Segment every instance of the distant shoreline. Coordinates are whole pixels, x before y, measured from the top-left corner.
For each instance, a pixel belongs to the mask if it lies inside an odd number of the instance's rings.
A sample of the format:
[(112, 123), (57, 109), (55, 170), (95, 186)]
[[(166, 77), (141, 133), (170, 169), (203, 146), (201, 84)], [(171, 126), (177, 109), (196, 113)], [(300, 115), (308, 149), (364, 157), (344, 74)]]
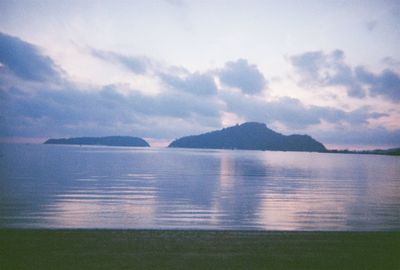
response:
[(331, 153), (350, 154), (360, 154), (379, 155), (383, 155), (400, 156), (400, 148), (391, 148), (393, 149), (389, 149), (381, 150), (383, 149), (369, 150), (327, 150), (326, 153)]

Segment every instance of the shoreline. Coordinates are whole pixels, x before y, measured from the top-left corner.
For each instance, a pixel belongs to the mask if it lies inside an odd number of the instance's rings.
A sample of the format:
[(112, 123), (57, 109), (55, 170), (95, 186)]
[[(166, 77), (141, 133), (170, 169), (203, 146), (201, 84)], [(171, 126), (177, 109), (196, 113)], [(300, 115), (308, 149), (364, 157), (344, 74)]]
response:
[(0, 268), (4, 270), (9, 269), (399, 269), (400, 263), (398, 253), (400, 249), (400, 231), (366, 232), (322, 231), (263, 231), (155, 230), (75, 229), (15, 229), (1, 228), (0, 233)]

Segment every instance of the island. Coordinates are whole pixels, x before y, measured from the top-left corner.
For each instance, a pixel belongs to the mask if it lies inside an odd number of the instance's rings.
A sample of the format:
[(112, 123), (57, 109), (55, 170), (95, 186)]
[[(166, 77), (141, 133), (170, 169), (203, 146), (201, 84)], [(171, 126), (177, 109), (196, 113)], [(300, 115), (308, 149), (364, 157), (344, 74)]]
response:
[(327, 152), (325, 146), (308, 135), (289, 135), (287, 136), (276, 132), (270, 129), (263, 123), (251, 122), (247, 122), (242, 124), (198, 135), (183, 137), (172, 142), (168, 147), (175, 148), (199, 148), (222, 149), (264, 150), (281, 151), (295, 151), (318, 152)]
[(106, 137), (81, 137), (71, 138), (49, 139), (43, 143), (46, 144), (56, 144), (79, 145), (93, 145), (114, 146), (118, 146), (141, 147), (149, 147), (150, 145), (143, 139), (138, 137), (124, 136), (108, 136)]

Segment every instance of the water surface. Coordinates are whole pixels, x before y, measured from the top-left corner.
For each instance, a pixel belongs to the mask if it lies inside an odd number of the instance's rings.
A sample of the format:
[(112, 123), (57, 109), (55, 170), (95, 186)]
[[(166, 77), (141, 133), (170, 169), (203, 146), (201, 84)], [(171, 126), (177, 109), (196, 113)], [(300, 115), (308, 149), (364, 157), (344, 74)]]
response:
[(290, 152), (173, 149), (47, 145), (0, 145), (0, 227), (57, 228), (123, 228), (150, 229), (161, 228), (275, 230), (400, 230), (400, 158), (391, 156), (330, 154)]

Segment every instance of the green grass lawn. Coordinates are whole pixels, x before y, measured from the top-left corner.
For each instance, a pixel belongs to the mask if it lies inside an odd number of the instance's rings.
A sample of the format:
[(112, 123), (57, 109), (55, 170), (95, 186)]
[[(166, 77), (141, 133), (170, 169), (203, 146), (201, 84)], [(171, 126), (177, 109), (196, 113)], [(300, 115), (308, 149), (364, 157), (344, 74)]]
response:
[(33, 230), (1, 229), (0, 234), (0, 270), (17, 269), (354, 269), (400, 269), (400, 232), (265, 232), (231, 231), (129, 230)]

